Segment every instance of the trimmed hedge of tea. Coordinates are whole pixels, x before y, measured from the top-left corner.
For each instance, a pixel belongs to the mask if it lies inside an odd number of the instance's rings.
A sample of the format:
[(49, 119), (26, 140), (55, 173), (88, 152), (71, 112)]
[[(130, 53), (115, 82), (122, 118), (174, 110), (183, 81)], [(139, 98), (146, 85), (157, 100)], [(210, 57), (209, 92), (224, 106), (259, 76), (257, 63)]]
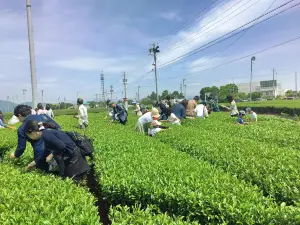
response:
[(99, 220), (97, 208), (94, 205), (94, 198), (86, 189), (78, 187), (70, 180), (62, 180), (47, 176), (43, 176), (32, 173), (22, 173), (9, 165), (0, 164), (0, 225), (21, 224), (31, 225), (44, 224), (99, 224)]
[(300, 152), (298, 151), (284, 149), (263, 143), (248, 139), (244, 139), (236, 129), (244, 130), (248, 127), (236, 127), (232, 123), (231, 127), (223, 127), (217, 122), (207, 121), (206, 124), (196, 120), (193, 127), (176, 127), (166, 132), (161, 132), (155, 137), (164, 143), (166, 143), (179, 150), (185, 152), (198, 159), (207, 161), (239, 178), (258, 186), (264, 191), (265, 195), (269, 195), (273, 197), (279, 202), (285, 202), (290, 205), (296, 202), (300, 203), (300, 170), (299, 166), (300, 158)]
[(158, 214), (154, 213), (153, 210), (149, 206), (145, 209), (141, 209), (140, 207), (136, 207), (130, 208), (127, 206), (117, 206), (110, 209), (110, 217), (112, 224), (113, 225), (168, 225), (198, 225), (198, 223), (194, 222), (183, 221), (181, 218), (171, 217), (169, 215), (165, 214), (158, 213)]
[(300, 212), (298, 208), (288, 207), (283, 204), (279, 206), (272, 202), (272, 199), (264, 197), (258, 188), (247, 184), (226, 173), (215, 168), (205, 161), (197, 160), (184, 153), (172, 150), (169, 146), (143, 136), (133, 132), (128, 132), (128, 128), (118, 125), (100, 123), (97, 127), (93, 122), (89, 129), (96, 139), (95, 165), (96, 173), (104, 195), (112, 205), (129, 205), (141, 204), (145, 207), (148, 203), (155, 205), (165, 212), (203, 223), (220, 224), (295, 224), (300, 223)]

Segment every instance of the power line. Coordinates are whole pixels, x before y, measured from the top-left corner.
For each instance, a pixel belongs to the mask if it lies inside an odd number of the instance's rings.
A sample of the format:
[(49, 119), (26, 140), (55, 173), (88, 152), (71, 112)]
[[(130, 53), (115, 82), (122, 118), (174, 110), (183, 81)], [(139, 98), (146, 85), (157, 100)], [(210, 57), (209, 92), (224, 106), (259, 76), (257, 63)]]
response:
[[(201, 36), (196, 37), (197, 36), (197, 33), (200, 34), (202, 33), (226, 18), (227, 17), (232, 14), (238, 10), (242, 7), (248, 4), (250, 2), (247, 2), (236, 9), (229, 14), (220, 19), (215, 23), (210, 26), (209, 26), (208, 25), (220, 17), (216, 17), (212, 20), (206, 25), (202, 26), (199, 28), (197, 30), (186, 37), (178, 41), (178, 42), (166, 49), (165, 50), (165, 51), (169, 50), (173, 50), (178, 48), (182, 46), (185, 44), (189, 43), (209, 33), (235, 17), (239, 15), (257, 3), (262, 0), (257, 0), (254, 4), (250, 5), (250, 6), (234, 16), (230, 18), (223, 23), (218, 26), (215, 27), (209, 31), (201, 35)], [(235, 4), (228, 9), (223, 13), (225, 13), (229, 11), (237, 5), (243, 1), (244, 0), (241, 0)], [(195, 36), (195, 39), (191, 39), (192, 36)], [(203, 30), (201, 30), (201, 29), (206, 27), (207, 28)], [(199, 32), (200, 30), (200, 33)], [(189, 41), (190, 40), (192, 41)]]
[[(205, 64), (209, 61), (210, 61), (216, 57), (216, 56), (220, 56), (219, 55), (227, 50), (232, 46), (239, 40), (252, 28), (254, 27), (250, 27), (249, 29), (245, 29), (243, 33), (236, 39), (230, 44), (227, 46), (222, 50), (217, 53), (213, 56), (204, 62), (200, 64), (202, 65)], [(277, 0), (274, 0), (271, 4), (265, 11), (262, 15), (268, 11), (273, 5)], [(196, 67), (200, 66), (198, 65), (196, 65), (190, 68)]]
[[(173, 63), (173, 62), (182, 60), (183, 59), (189, 57), (202, 51), (206, 49), (224, 41), (242, 32), (246, 29), (248, 29), (266, 21), (283, 13), (299, 5), (300, 5), (300, 3), (295, 4), (277, 13), (272, 15), (269, 17), (254, 24), (249, 27), (237, 32), (236, 31), (246, 26), (263, 17), (283, 7), (294, 0), (290, 0), (290, 1), (285, 3), (278, 7), (258, 17), (251, 21), (228, 33), (203, 45), (199, 47), (194, 50), (182, 55), (159, 66), (159, 68), (162, 68)], [(229, 36), (228, 37), (229, 34), (233, 34)]]
[[(201, 17), (202, 19), (206, 12), (210, 12), (207, 10), (212, 7), (217, 0), (215, 0), (208, 6), (202, 10), (197, 13), (195, 17), (195, 18), (199, 18), (195, 20), (197, 21), (186, 21), (181, 28), (178, 29), (173, 32), (168, 34), (164, 37), (156, 41), (157, 42), (162, 42), (162, 41), (170, 39), (172, 35), (175, 35), (179, 33), (179, 31), (190, 27), (196, 22), (200, 20), (199, 17), (201, 15), (200, 19)], [(220, 2), (215, 5), (215, 10), (213, 12), (217, 9), (216, 6), (222, 2), (224, 2), (221, 0)], [(231, 0), (227, 0), (228, 3)], [(223, 3), (222, 7), (224, 5)]]
[[(249, 54), (245, 56), (240, 57), (236, 59), (223, 63), (209, 68), (199, 71), (187, 74), (184, 76), (189, 76), (194, 74), (206, 71), (217, 68), (222, 66), (227, 65), (240, 60), (262, 53), (272, 49), (289, 43), (297, 40), (300, 39), (300, 36), (293, 38), (286, 41), (272, 46), (256, 52)], [(174, 77), (171, 79), (181, 77), (183, 76), (176, 76), (178, 77)], [(169, 77), (168, 79), (170, 79)]]

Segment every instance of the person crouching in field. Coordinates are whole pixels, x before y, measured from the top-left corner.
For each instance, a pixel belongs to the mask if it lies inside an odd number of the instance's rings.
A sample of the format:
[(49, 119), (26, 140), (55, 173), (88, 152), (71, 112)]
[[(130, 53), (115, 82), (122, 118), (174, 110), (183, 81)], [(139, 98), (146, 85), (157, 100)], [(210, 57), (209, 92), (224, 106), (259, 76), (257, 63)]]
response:
[(26, 141), (30, 142), (34, 152), (34, 161), (30, 163), (27, 167), (27, 169), (32, 169), (30, 168), (35, 167), (42, 170), (47, 171), (49, 170), (49, 165), (46, 161), (45, 152), (45, 147), (44, 143), (42, 139), (38, 140), (33, 140), (26, 135), (25, 131), (25, 127), (27, 123), (29, 120), (33, 120), (41, 122), (47, 122), (52, 124), (58, 129), (60, 129), (60, 126), (52, 119), (46, 115), (45, 114), (41, 115), (32, 115), (32, 111), (31, 113), (32, 108), (30, 106), (24, 105), (17, 105), (14, 110), (14, 114), (22, 124), (18, 129), (18, 144), (16, 149), (15, 152), (10, 154), (10, 159), (18, 158), (22, 156), (26, 148)]
[(152, 124), (151, 122), (152, 128), (148, 128), (148, 135), (152, 137), (153, 136), (159, 132), (165, 130), (169, 128), (165, 126), (161, 126), (162, 123), (157, 120), (153, 120)]
[(153, 108), (151, 112), (148, 112), (143, 115), (140, 117), (139, 118), (136, 125), (136, 131), (144, 134), (148, 132), (148, 124), (153, 122), (154, 118), (159, 118), (160, 115), (158, 110), (157, 108)]
[(251, 116), (250, 115), (251, 122), (257, 122), (257, 115), (252, 108), (251, 110), (250, 108), (250, 112)]
[(124, 106), (121, 104), (119, 104), (111, 103), (111, 108), (113, 109), (112, 116), (112, 121), (114, 121), (119, 120), (120, 124), (125, 125), (127, 121), (128, 115), (128, 113)]
[(241, 110), (239, 113), (239, 115), (237, 121), (238, 125), (247, 125), (248, 123), (243, 120), (245, 119), (243, 119), (246, 114), (245, 111)]
[(70, 178), (76, 181), (80, 181), (89, 170), (89, 166), (85, 158), (82, 154), (80, 149), (76, 145), (74, 141), (64, 132), (56, 129), (57, 128), (50, 123), (46, 123), (30, 120), (26, 124), (24, 128), (26, 135), (32, 140), (38, 141), (39, 140), (43, 140), (45, 144), (45, 148), (51, 150), (51, 154), (46, 157), (46, 161), (49, 162), (54, 158), (58, 164), (59, 170), (61, 176)]

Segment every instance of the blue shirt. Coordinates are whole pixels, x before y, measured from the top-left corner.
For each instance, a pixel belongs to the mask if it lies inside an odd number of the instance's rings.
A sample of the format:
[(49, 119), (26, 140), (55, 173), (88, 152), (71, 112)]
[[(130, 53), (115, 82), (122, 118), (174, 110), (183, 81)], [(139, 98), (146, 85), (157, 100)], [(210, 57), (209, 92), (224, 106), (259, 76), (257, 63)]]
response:
[(65, 133), (59, 130), (51, 129), (44, 129), (42, 133), (42, 138), (45, 144), (46, 149), (51, 150), (51, 152), (55, 155), (60, 155), (69, 157), (73, 155), (74, 154), (74, 150), (76, 146), (75, 142)]
[(0, 126), (4, 127), (8, 127), (7, 126), (2, 120), (1, 118), (0, 121)]
[(244, 124), (244, 121), (242, 117), (238, 117), (237, 122), (240, 124)]
[(182, 119), (182, 118), (186, 118), (185, 109), (183, 105), (178, 103), (174, 105), (172, 109), (172, 113), (174, 113), (175, 114), (177, 118)]
[(60, 128), (60, 127), (53, 119), (48, 116), (44, 114), (42, 115), (29, 115), (29, 116), (25, 118), (22, 125), (18, 128), (18, 143), (17, 148), (15, 152), (15, 155), (17, 158), (21, 156), (24, 152), (26, 148), (26, 141), (28, 141), (31, 143), (34, 153), (34, 160), (37, 162), (43, 155), (45, 147), (44, 148), (44, 143), (43, 139), (35, 140), (31, 140), (25, 133), (25, 126), (27, 122), (27, 121), (31, 120), (41, 122), (50, 122), (54, 124), (59, 130)]

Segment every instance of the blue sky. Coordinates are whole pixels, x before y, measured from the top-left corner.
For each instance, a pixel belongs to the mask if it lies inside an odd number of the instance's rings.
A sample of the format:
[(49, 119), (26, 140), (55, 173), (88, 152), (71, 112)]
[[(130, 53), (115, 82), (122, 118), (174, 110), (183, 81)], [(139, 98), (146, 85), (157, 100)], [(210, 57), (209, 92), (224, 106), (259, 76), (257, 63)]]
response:
[[(264, 13), (275, 0), (202, 0), (171, 0), (159, 1), (133, 0), (129, 1), (113, 0), (32, 0), (32, 8), (39, 100), (41, 102), (41, 90), (44, 90), (44, 101), (56, 102), (58, 98), (75, 102), (77, 91), (83, 99), (92, 100), (100, 93), (100, 74), (103, 69), (105, 77), (105, 89), (109, 90), (109, 86), (113, 85), (115, 93), (113, 98), (122, 98), (122, 74), (124, 70), (127, 74), (128, 86), (127, 94), (129, 98), (135, 98), (138, 86), (143, 86), (139, 89), (141, 98), (155, 90), (154, 73), (150, 74), (138, 82), (135, 80), (152, 69), (153, 58), (148, 55), (149, 44), (155, 41), (159, 44), (161, 51), (158, 55), (158, 66), (166, 63), (203, 45), (231, 31)], [(300, 7), (298, 6), (270, 20), (252, 28), (224, 52), (217, 54), (232, 43), (238, 36), (234, 37), (185, 59), (173, 63), (158, 70), (159, 92), (167, 89), (171, 91), (178, 90), (183, 78), (187, 78), (187, 96), (197, 95), (202, 87), (229, 83), (234, 79), (236, 83), (248, 83), (250, 70), (250, 57), (212, 70), (212, 67), (288, 40), (300, 36), (300, 28), (297, 23), (300, 19)], [(0, 99), (13, 98), (23, 102), (22, 90), (27, 88), (26, 101), (31, 100), (30, 83), (30, 74), (25, 1), (8, 1), (0, 0), (0, 78), (1, 84)], [(257, 55), (254, 66), (254, 81), (272, 79), (272, 68), (277, 70), (276, 76), (285, 89), (295, 89), (294, 72), (300, 72), (300, 39)], [(277, 0), (270, 9), (271, 10), (282, 4), (288, 0)], [(214, 2), (213, 7), (204, 15), (199, 13)], [(300, 2), (296, 0), (282, 9)]]

